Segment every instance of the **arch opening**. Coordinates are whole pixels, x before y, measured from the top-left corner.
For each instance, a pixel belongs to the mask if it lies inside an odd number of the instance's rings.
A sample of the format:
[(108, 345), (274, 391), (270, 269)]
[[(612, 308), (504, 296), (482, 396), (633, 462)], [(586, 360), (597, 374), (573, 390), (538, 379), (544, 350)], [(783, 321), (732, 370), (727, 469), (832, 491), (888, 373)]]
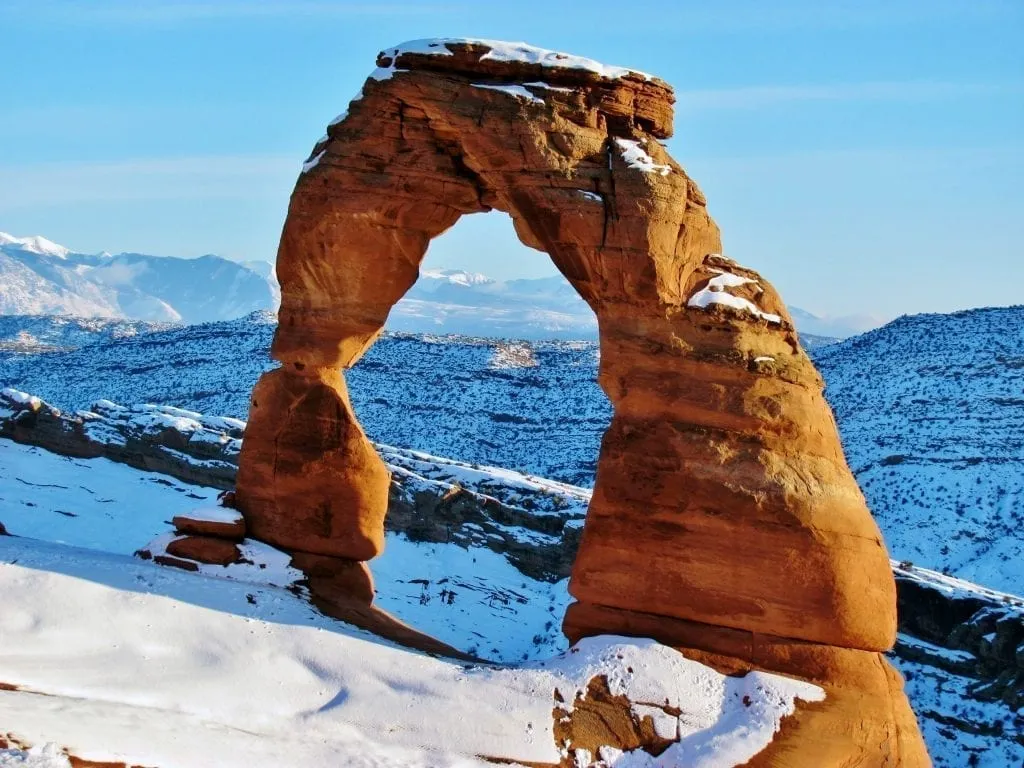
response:
[(593, 310), (558, 271), (546, 254), (521, 244), (509, 216), (497, 211), (462, 217), (455, 226), (431, 241), (416, 283), (390, 311), (385, 330), (401, 333), (459, 334), (464, 336), (533, 341), (568, 340), (597, 341), (597, 321)]

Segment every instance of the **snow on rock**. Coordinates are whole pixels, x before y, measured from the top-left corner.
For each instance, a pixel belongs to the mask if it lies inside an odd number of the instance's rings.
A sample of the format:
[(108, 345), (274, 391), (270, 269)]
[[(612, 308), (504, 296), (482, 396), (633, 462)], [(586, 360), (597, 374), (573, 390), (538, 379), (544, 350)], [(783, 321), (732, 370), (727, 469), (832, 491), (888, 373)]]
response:
[(890, 560), (896, 577), (914, 581), (937, 591), (952, 599), (975, 599), (980, 597), (992, 602), (1024, 609), (1024, 597), (1009, 593), (988, 588), (950, 575), (896, 560)]
[[(584, 692), (594, 676), (606, 676), (612, 689), (640, 702), (655, 702), (678, 708), (682, 741), (673, 748), (687, 765), (732, 766), (748, 760), (768, 744), (797, 699), (820, 700), (822, 692), (813, 685), (762, 673), (729, 678), (652, 641), (613, 637), (589, 638), (564, 655), (516, 667), (468, 666), (407, 651), (321, 616), (289, 591), (158, 568), (124, 557), (12, 538), (0, 548), (0, 591), (6, 596), (0, 624), (6, 647), (19, 650), (4, 655), (4, 682), (46, 695), (0, 691), (0, 722), (27, 743), (58, 742), (83, 758), (165, 766), (208, 764), (245, 767), (332, 764), (377, 766), (478, 765), (472, 756), (489, 755), (522, 761), (557, 762), (561, 756), (553, 731), (554, 692)], [(639, 753), (620, 765), (670, 765), (664, 755), (655, 763)]]
[(491, 49), (480, 59), (538, 65), (551, 68), (585, 70), (606, 79), (617, 79), (630, 76), (651, 80), (652, 76), (634, 69), (606, 65), (592, 59), (542, 48), (522, 42), (511, 42), (483, 39), (457, 38), (437, 38), (408, 41), (384, 50), (382, 54), (395, 59), (406, 53), (441, 56), (453, 56), (446, 44), (469, 44), (486, 46)]
[(704, 287), (693, 294), (688, 301), (687, 306), (695, 308), (706, 309), (713, 305), (725, 306), (737, 311), (749, 313), (772, 324), (782, 323), (780, 315), (763, 312), (758, 306), (748, 299), (729, 293), (727, 289), (753, 284), (760, 291), (760, 286), (752, 279), (719, 270), (712, 270), (718, 273), (715, 277), (711, 278)]
[(16, 403), (30, 406), (31, 407), (39, 407), (42, 402), (38, 397), (32, 396), (24, 392), (9, 387), (3, 389), (0, 393), (7, 398)]
[(614, 140), (628, 166), (646, 173), (655, 173), (666, 177), (671, 171), (670, 165), (655, 163), (653, 158), (644, 150), (641, 141), (616, 138)]
[(554, 86), (542, 81), (531, 82), (523, 83), (525, 86), (533, 88), (539, 88), (553, 91), (567, 93), (572, 93), (573, 89), (568, 87)]
[(477, 42), (488, 46), (492, 49), (480, 59), (535, 64), (546, 67), (566, 69), (578, 69), (588, 71), (607, 79), (616, 79), (632, 75), (651, 80), (652, 76), (634, 69), (606, 65), (588, 58), (541, 48), (521, 42), (506, 42), (490, 40), (462, 40), (461, 42)]
[(0, 748), (0, 768), (71, 768), (71, 762), (55, 743), (50, 743), (32, 747), (26, 750), (15, 748)]
[(309, 160), (303, 163), (301, 173), (305, 173), (311, 170), (317, 166), (325, 153), (325, 150), (318, 153)]
[(497, 343), (489, 367), (495, 369), (534, 368), (539, 365), (530, 344), (525, 342)]
[(507, 84), (501, 85), (495, 84), (473, 83), (473, 87), (503, 92), (518, 98), (523, 98), (536, 103), (544, 103), (543, 99), (538, 97), (521, 85), (511, 85)]
[[(341, 123), (347, 118), (349, 110), (348, 108), (334, 118), (328, 123), (328, 128)], [(350, 101), (348, 106), (350, 106), (364, 97), (364, 93), (362, 87)], [(318, 144), (327, 140), (330, 136), (326, 135), (318, 141)]]
[[(249, 583), (280, 587), (289, 587), (304, 579), (305, 575), (302, 571), (291, 566), (291, 555), (262, 542), (252, 539), (245, 539), (237, 545), (242, 558), (240, 562), (223, 565), (216, 565), (195, 561), (196, 571), (202, 575), (222, 578)], [(161, 534), (142, 548), (154, 557), (163, 556), (178, 557), (167, 552), (167, 547), (174, 541), (185, 537), (174, 532)]]
[(529, 498), (529, 506), (534, 515), (556, 515), (582, 519), (591, 496), (591, 490), (573, 485), (497, 467), (474, 464), (439, 457), (420, 451), (415, 451), (377, 443), (375, 446), (391, 471), (404, 470), (426, 479), (448, 483), (493, 497), (511, 505), (522, 505)]
[(211, 505), (194, 509), (180, 515), (180, 517), (195, 521), (216, 523), (233, 524), (243, 519), (242, 515), (238, 510), (221, 506), (215, 506)]
[(81, 417), (96, 423), (96, 417), (114, 422), (140, 434), (155, 434), (165, 430), (173, 430), (181, 433), (184, 438), (226, 444), (241, 437), (247, 424), (240, 419), (218, 416), (206, 416), (198, 412), (165, 405), (146, 404), (134, 406), (125, 406), (106, 400), (98, 400), (86, 411), (78, 412)]
[(779, 728), (782, 717), (794, 712), (796, 699), (821, 702), (826, 696), (821, 688), (810, 683), (761, 672), (752, 672), (742, 677), (727, 677), (653, 641), (606, 636), (581, 640), (562, 657), (537, 663), (536, 668), (553, 669), (577, 684), (575, 691), (558, 688), (566, 703), (559, 708), (571, 713), (574, 698), (586, 695), (586, 683), (598, 676), (605, 676), (611, 694), (624, 696), (633, 702), (646, 702), (633, 710), (638, 714), (648, 714), (651, 708), (681, 709), (683, 713), (670, 722), (666, 719), (659, 727), (678, 741), (656, 758), (641, 750), (624, 753), (612, 747), (615, 759), (610, 763), (618, 768), (672, 768), (677, 765), (698, 768), (722, 768), (744, 764), (767, 744)]

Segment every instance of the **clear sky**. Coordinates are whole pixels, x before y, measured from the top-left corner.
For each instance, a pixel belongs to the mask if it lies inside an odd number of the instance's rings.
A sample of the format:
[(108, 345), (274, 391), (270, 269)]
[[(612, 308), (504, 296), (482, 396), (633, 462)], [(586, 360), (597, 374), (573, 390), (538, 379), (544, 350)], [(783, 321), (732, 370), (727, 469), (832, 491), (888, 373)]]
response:
[[(380, 49), (411, 38), (458, 35), (523, 41), (657, 74), (677, 88), (676, 133), (669, 150), (700, 183), (724, 232), (726, 253), (763, 272), (791, 303), (828, 315), (867, 314), (882, 316), (1024, 302), (1024, 0), (827, 0), (511, 2), (318, 2), (302, 0), (98, 0), (67, 2), (0, 0), (0, 29), (4, 29), (0, 88), (0, 230), (18, 235), (41, 234), (79, 251), (133, 251), (186, 257), (214, 252), (235, 259), (273, 259), (288, 198), (300, 164), (327, 123), (356, 94)], [(520, 247), (505, 216), (490, 214), (466, 218), (434, 244), (427, 259), (433, 267), (463, 267), (501, 278), (553, 274), (547, 257)]]

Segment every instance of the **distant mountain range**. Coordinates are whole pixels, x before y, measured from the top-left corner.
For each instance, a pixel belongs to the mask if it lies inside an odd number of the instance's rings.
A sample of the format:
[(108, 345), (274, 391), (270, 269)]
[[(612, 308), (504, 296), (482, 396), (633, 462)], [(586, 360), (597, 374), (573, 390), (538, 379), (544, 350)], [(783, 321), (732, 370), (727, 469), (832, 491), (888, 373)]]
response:
[(245, 265), (211, 255), (193, 259), (158, 257), (135, 253), (109, 254), (89, 254), (77, 253), (41, 237), (18, 238), (0, 232), (0, 314), (47, 314), (113, 318), (189, 324), (237, 318), (258, 310), (275, 307), (279, 296), (271, 273), (262, 276)]
[[(259, 310), (275, 311), (281, 297), (272, 263), (261, 261), (236, 262), (212, 255), (188, 259), (129, 253), (80, 254), (40, 236), (22, 238), (0, 233), (0, 315), (64, 315), (185, 324), (235, 319)], [(532, 340), (597, 339), (597, 321), (592, 311), (562, 276), (502, 281), (463, 270), (427, 270), (391, 312), (387, 327), (398, 332), (450, 334)], [(852, 336), (879, 324), (869, 317), (825, 318), (793, 306), (789, 309), (808, 347)]]

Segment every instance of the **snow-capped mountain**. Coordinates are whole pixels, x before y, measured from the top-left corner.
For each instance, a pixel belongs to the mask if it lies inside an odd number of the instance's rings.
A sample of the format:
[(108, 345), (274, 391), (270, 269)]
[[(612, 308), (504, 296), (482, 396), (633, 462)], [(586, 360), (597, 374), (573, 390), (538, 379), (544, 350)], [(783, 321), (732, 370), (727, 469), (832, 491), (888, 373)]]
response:
[[(825, 377), (848, 457), (895, 558), (985, 583), (994, 588), (1018, 592), (1024, 580), (1024, 404), (1024, 306), (902, 318), (869, 334), (812, 351)], [(600, 438), (610, 419), (610, 406), (596, 383), (597, 345), (591, 342), (514, 342), (456, 337), (385, 334), (347, 376), (352, 399), (369, 436), (380, 442), (477, 463), (509, 468), (584, 486), (592, 484)], [(50, 354), (17, 354), (8, 343), (19, 331), (16, 317), (0, 328), (0, 383), (28, 391), (72, 411), (101, 398), (130, 403), (154, 402), (246, 419), (249, 393), (258, 375), (272, 365), (267, 353), (274, 328), (274, 316), (266, 312), (248, 318), (132, 336)], [(47, 333), (35, 325), (30, 333), (54, 346), (76, 346), (65, 324)]]
[(423, 270), (417, 282), (390, 313), (387, 326), (390, 330), (415, 333), (455, 333), (472, 336), (529, 339), (597, 339), (597, 322), (594, 313), (562, 276), (544, 278), (498, 281), (481, 274), (457, 270)]
[(0, 231), (0, 248), (9, 247), (42, 255), (47, 255), (63, 259), (70, 253), (69, 249), (53, 242), (41, 236), (36, 236), (21, 238), (16, 237)]
[(40, 237), (17, 238), (0, 232), (0, 314), (52, 314), (117, 318), (161, 322), (195, 323), (236, 318), (257, 310), (276, 308), (279, 294), (271, 274), (261, 275), (243, 265), (211, 255), (193, 259), (158, 257), (135, 253), (109, 254), (81, 254)]
[(843, 339), (860, 334), (880, 326), (886, 321), (878, 316), (864, 314), (840, 316), (822, 316), (801, 308), (789, 305), (788, 309), (795, 324), (802, 336), (810, 335), (832, 339)]

